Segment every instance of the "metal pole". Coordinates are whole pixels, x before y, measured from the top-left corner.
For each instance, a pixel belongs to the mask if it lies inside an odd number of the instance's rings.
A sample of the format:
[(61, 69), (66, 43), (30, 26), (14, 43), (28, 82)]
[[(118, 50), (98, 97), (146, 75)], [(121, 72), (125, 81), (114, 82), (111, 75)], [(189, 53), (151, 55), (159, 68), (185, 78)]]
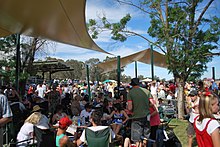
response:
[(152, 82), (154, 79), (154, 59), (153, 50), (153, 46), (151, 44), (151, 70), (152, 78)]
[(137, 61), (135, 61), (135, 78), (139, 77), (137, 75)]
[(16, 90), (19, 91), (19, 81), (20, 67), (20, 34), (17, 34), (16, 37), (16, 75), (15, 80), (16, 84), (15, 82), (16, 86)]
[(91, 98), (90, 85), (89, 72), (89, 67), (90, 66), (86, 65), (87, 75), (87, 80), (88, 90), (89, 102), (91, 102)]
[(121, 66), (120, 61), (120, 56), (117, 56), (117, 83), (118, 81), (117, 86), (117, 92), (118, 90), (117, 95), (119, 99), (119, 91), (120, 83), (121, 73), (121, 69), (120, 64)]
[(215, 80), (215, 67), (212, 67), (212, 79)]
[(8, 135), (9, 133), (8, 124), (7, 124), (5, 125), (6, 129), (5, 132), (6, 130), (6, 139), (5, 137), (6, 141), (5, 139), (7, 145), (9, 143), (9, 139)]
[(97, 71), (97, 66), (95, 66), (95, 72), (97, 84), (97, 87), (99, 87), (99, 74), (98, 76), (99, 73)]

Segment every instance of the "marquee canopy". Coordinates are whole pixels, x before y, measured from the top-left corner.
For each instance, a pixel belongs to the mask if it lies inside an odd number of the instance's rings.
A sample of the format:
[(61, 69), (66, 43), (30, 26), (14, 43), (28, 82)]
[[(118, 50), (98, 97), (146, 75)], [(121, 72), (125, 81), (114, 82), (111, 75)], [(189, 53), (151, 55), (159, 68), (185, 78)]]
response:
[(96, 45), (89, 35), (87, 31), (85, 19), (85, 8), (86, 0), (25, 0), (0, 0), (0, 37), (4, 37), (13, 34), (17, 33), (25, 35), (34, 37), (38, 37), (76, 46), (105, 53), (109, 53), (105, 51)]
[[(151, 64), (151, 53), (150, 49), (146, 49), (146, 50), (141, 51), (125, 57), (121, 58), (120, 61), (121, 64), (120, 67), (123, 67), (135, 61), (137, 61), (148, 64)], [(114, 59), (106, 62), (105, 62), (97, 64), (98, 67), (104, 70), (103, 74), (111, 71), (117, 69), (117, 58)], [(159, 67), (166, 68), (167, 68), (166, 59), (165, 55), (162, 54), (156, 51), (153, 51), (154, 61), (154, 65)]]

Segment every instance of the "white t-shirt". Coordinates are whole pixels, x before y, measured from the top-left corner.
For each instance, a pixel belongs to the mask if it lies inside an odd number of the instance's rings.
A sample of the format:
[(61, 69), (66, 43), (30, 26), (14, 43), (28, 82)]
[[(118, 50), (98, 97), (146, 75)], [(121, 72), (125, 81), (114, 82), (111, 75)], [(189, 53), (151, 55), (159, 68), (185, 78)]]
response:
[(150, 87), (151, 93), (152, 95), (156, 95), (157, 93), (157, 87), (156, 86), (152, 86)]
[(42, 87), (45, 92), (47, 89), (46, 85), (44, 84), (43, 83)]
[(24, 123), (19, 132), (17, 136), (17, 140), (18, 142), (21, 141), (28, 139), (30, 139), (32, 137), (33, 129), (33, 124), (27, 122), (25, 123)]
[[(102, 130), (108, 127), (109, 126), (91, 126), (93, 127), (89, 127), (87, 128), (93, 131), (97, 131)], [(80, 139), (82, 142), (86, 142), (85, 134), (85, 130), (83, 130), (82, 134), (80, 138)], [(111, 128), (111, 132), (112, 138), (115, 138), (115, 135), (113, 131), (112, 130)]]
[(91, 118), (90, 117), (92, 113), (92, 110), (91, 112), (87, 112), (85, 109), (81, 111), (80, 115), (81, 119), (83, 117), (87, 118), (87, 117)]
[(167, 99), (170, 100), (173, 98), (171, 95), (167, 95)]
[[(211, 120), (207, 128), (207, 132), (210, 136), (212, 132), (216, 129), (220, 127), (220, 125), (218, 121), (216, 120)], [(211, 118), (205, 118), (205, 120), (204, 118), (202, 122), (200, 122), (196, 121), (196, 127), (199, 131), (203, 131), (207, 123), (210, 119)]]
[[(192, 108), (190, 114), (189, 122), (193, 123), (195, 118), (199, 115), (198, 112), (197, 114), (194, 108)], [(196, 104), (198, 108), (199, 104), (199, 96), (196, 101), (197, 102), (190, 102), (192, 107), (194, 107)]]
[(42, 98), (44, 98), (44, 94), (45, 92), (43, 88), (41, 87), (39, 87), (36, 91), (38, 92), (38, 96)]

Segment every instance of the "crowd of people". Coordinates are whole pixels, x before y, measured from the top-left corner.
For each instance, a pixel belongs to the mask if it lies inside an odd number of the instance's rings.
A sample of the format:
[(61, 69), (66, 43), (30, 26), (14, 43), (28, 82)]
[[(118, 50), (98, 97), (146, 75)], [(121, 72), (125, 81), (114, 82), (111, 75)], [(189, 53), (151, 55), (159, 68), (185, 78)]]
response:
[[(88, 93), (88, 85), (85, 83), (73, 82), (70, 80), (60, 82), (56, 79), (52, 83), (28, 84), (26, 88), (25, 96), (20, 96), (13, 86), (9, 84), (8, 86), (2, 88), (0, 96), (0, 137), (3, 132), (2, 126), (11, 121), (14, 125), (14, 133), (11, 138), (17, 143), (17, 146), (27, 146), (30, 142), (26, 141), (34, 137), (34, 126), (44, 130), (56, 128), (56, 146), (73, 146), (75, 145), (82, 146), (87, 143), (85, 135), (85, 129), (81, 132), (81, 136), (73, 140), (66, 135), (66, 131), (70, 125), (83, 126), (87, 127), (93, 131), (98, 131), (110, 127), (112, 138), (119, 140), (118, 145), (128, 147), (132, 144), (138, 147), (147, 146), (141, 138), (144, 137), (152, 140), (156, 140), (158, 127), (161, 122), (164, 104), (176, 106), (178, 87), (174, 82), (164, 82), (160, 81), (142, 82), (137, 78), (133, 78), (129, 84), (122, 83), (117, 87), (116, 83), (111, 81), (104, 83), (90, 83), (91, 94)], [(189, 146), (192, 146), (194, 133), (196, 135), (197, 142), (199, 146), (209, 145), (212, 146), (220, 146), (218, 129), (220, 125), (214, 116), (218, 113), (218, 103), (219, 87), (214, 80), (206, 81), (195, 83), (190, 82), (185, 84), (184, 90), (186, 98), (185, 110), (189, 117), (189, 123), (187, 131)], [(148, 143), (148, 146), (156, 146), (156, 142)], [(3, 143), (3, 137), (0, 141), (0, 147)], [(17, 124), (18, 119), (21, 123)]]

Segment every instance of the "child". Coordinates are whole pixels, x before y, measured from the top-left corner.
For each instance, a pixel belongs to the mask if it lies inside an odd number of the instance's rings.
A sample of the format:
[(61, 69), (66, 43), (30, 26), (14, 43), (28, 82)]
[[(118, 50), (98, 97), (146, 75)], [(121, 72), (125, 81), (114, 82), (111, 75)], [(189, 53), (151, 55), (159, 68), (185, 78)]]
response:
[(219, 128), (220, 126), (218, 122), (214, 117), (213, 114), (217, 113), (219, 109), (218, 102), (218, 96), (213, 93), (211, 93), (208, 91), (201, 96), (199, 103), (199, 115), (195, 118), (193, 123), (196, 134), (196, 136), (197, 142), (199, 147), (219, 147), (220, 145), (220, 139)]
[(189, 114), (190, 118), (189, 116), (189, 120), (187, 129), (188, 141), (188, 147), (191, 147), (193, 143), (193, 136), (195, 135), (195, 131), (193, 127), (193, 124), (195, 117), (199, 115), (199, 101), (198, 92), (196, 90), (192, 90), (188, 95), (189, 101), (188, 100), (188, 105), (186, 109)]
[[(156, 101), (154, 99), (150, 98), (149, 100), (150, 108), (149, 107), (150, 111), (150, 127), (151, 125), (150, 139), (155, 140), (156, 140), (156, 132), (160, 123), (160, 118), (157, 106), (156, 105)], [(156, 144), (152, 145), (155, 146), (156, 146)]]

